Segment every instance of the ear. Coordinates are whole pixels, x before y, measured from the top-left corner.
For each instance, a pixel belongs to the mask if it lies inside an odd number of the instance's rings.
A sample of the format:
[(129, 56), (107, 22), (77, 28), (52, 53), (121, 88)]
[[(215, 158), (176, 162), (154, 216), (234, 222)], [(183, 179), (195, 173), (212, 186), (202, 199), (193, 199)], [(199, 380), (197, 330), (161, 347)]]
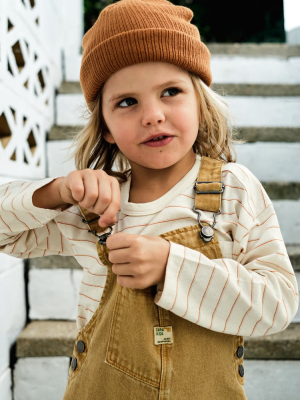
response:
[(105, 140), (109, 143), (113, 144), (116, 143), (111, 133), (109, 132), (105, 132), (103, 136)]

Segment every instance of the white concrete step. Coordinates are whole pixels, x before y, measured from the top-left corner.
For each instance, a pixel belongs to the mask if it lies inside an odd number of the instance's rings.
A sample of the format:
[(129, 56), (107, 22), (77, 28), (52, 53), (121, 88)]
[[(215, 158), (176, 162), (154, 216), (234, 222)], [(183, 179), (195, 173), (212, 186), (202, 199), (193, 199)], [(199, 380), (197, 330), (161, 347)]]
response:
[[(0, 304), (4, 305), (0, 309), (0, 376), (8, 367), (10, 363), (10, 351), (11, 347), (16, 340), (19, 334), (22, 330), (26, 322), (26, 303), (25, 294), (24, 271), (23, 261), (0, 253)], [(0, 400), (1, 398), (1, 388), (0, 390)]]
[(286, 245), (300, 245), (300, 200), (293, 201), (291, 200), (273, 200), (274, 207), (279, 223), (283, 239)]
[(14, 373), (14, 400), (62, 400), (68, 380), (68, 371), (70, 363), (69, 357), (32, 357), (28, 358), (19, 358), (15, 366)]
[(28, 291), (29, 293), (29, 319), (45, 319), (74, 320), (77, 318), (77, 309), (79, 288), (83, 273), (83, 269), (46, 269), (30, 268), (29, 275)]
[(71, 154), (70, 150), (68, 149), (72, 142), (71, 140), (62, 140), (60, 141), (50, 141), (46, 142), (47, 171), (47, 176), (50, 177), (66, 176), (70, 172), (76, 169), (74, 159), (72, 158), (68, 160)]
[(12, 400), (12, 392), (11, 387), (12, 383), (11, 376), (12, 373), (10, 368), (6, 368), (1, 374), (0, 372), (0, 386), (1, 400)]
[(274, 143), (270, 142), (258, 142), (254, 143), (245, 143), (240, 145), (236, 145), (237, 158), (237, 162), (247, 167), (260, 181), (271, 182), (285, 181), (288, 182), (300, 182), (300, 163), (298, 162), (300, 153), (300, 143), (292, 143), (278, 142)]
[(211, 69), (214, 84), (218, 83), (269, 84), (300, 84), (300, 57), (287, 58), (271, 56), (262, 57), (248, 56), (224, 55), (211, 55)]
[(299, 386), (300, 366), (300, 361), (298, 360), (293, 361), (279, 360), (250, 360), (244, 359), (245, 381), (245, 390), (248, 400), (294, 400), (298, 399), (299, 393), (298, 384)]
[[(225, 99), (235, 118), (235, 125), (241, 127), (300, 127), (300, 96), (275, 96), (271, 97), (255, 96), (226, 96)], [(56, 98), (57, 113), (56, 120), (56, 125), (72, 126), (85, 125), (86, 121), (81, 116), (85, 106), (84, 98), (82, 94), (59, 94)]]
[(249, 127), (300, 127), (300, 97), (297, 96), (293, 97), (276, 97), (236, 96), (226, 96), (225, 98), (236, 119), (236, 126)]

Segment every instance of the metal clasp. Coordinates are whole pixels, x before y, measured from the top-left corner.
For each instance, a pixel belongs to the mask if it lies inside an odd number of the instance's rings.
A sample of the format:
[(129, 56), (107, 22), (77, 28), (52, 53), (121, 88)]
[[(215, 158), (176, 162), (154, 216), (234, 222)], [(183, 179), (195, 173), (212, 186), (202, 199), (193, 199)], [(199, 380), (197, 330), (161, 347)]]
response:
[(94, 234), (98, 239), (99, 237), (99, 241), (101, 245), (105, 245), (106, 247), (106, 242), (107, 238), (111, 235), (113, 228), (110, 226), (109, 225), (110, 232), (105, 233), (100, 235), (98, 235), (97, 231), (88, 230), (88, 233)]
[[(196, 181), (194, 187), (195, 192), (198, 194), (221, 194), (223, 193), (225, 189), (225, 185), (220, 181)], [(221, 183), (222, 187), (221, 190), (217, 191), (198, 191), (197, 188), (197, 184), (201, 184), (202, 183)]]
[[(109, 237), (112, 232), (113, 228), (110, 226), (109, 225), (110, 232), (105, 233), (100, 235), (98, 235), (97, 231), (92, 230), (88, 230), (88, 233), (90, 233), (96, 236), (99, 240), (100, 244), (107, 246), (106, 245), (106, 241), (108, 237)], [(83, 216), (82, 221), (83, 223), (87, 224), (91, 223), (100, 219), (100, 216), (97, 217), (90, 220), (86, 220)]]
[(83, 223), (88, 224), (97, 220), (99, 220), (100, 216), (99, 216), (95, 218), (90, 220), (86, 220), (83, 216), (82, 221)]
[(216, 216), (221, 214), (221, 210), (220, 210), (216, 213), (213, 214), (213, 224), (208, 226), (203, 226), (200, 219), (201, 215), (201, 211), (195, 208), (195, 204), (193, 207), (193, 211), (198, 214), (198, 222), (201, 228), (200, 235), (200, 236), (205, 242), (209, 242), (213, 239), (214, 235), (214, 231), (213, 229), (216, 223)]

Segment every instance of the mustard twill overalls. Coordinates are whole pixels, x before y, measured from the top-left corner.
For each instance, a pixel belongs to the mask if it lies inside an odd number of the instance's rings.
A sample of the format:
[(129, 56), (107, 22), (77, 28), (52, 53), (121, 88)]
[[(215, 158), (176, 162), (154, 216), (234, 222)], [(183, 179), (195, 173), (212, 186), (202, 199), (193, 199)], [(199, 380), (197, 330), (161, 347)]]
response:
[[(63, 400), (209, 400), (247, 400), (244, 390), (243, 352), (244, 344), (243, 337), (216, 332), (200, 326), (156, 305), (154, 301), (157, 294), (157, 285), (144, 289), (130, 289), (117, 284), (115, 275), (112, 271), (112, 265), (108, 259), (109, 249), (98, 241), (97, 248), (99, 258), (103, 264), (107, 266), (107, 277), (102, 297), (98, 307), (90, 320), (77, 335), (70, 367), (68, 382)], [(221, 174), (223, 162), (206, 157), (202, 157), (195, 190), (195, 209), (210, 211), (217, 214), (221, 207)], [(207, 223), (203, 223), (204, 231), (199, 224), (176, 229), (159, 236), (165, 239), (199, 251), (211, 259), (223, 258), (217, 235), (209, 241), (209, 235), (213, 232)], [(89, 223), (90, 230), (100, 233), (104, 230), (95, 220)], [(86, 222), (100, 217), (81, 208)], [(202, 194), (208, 191), (217, 191), (217, 194)], [(200, 237), (201, 230), (204, 237)]]

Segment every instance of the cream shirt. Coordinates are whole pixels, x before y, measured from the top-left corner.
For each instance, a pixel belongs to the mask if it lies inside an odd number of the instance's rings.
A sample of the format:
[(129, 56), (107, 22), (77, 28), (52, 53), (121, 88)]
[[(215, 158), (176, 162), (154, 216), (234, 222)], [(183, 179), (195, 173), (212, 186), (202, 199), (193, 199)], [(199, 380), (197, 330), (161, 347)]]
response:
[[(222, 177), (225, 188), (222, 198), (222, 214), (218, 216), (215, 228), (223, 255), (222, 259), (211, 260), (199, 252), (171, 242), (164, 285), (158, 285), (155, 303), (183, 318), (213, 331), (242, 336), (262, 336), (282, 331), (290, 324), (298, 309), (298, 289), (294, 271), (290, 262), (272, 203), (259, 181), (246, 167), (235, 163), (228, 163), (223, 166)], [(18, 258), (31, 258), (51, 255), (74, 256), (83, 269), (83, 277), (80, 285), (77, 324), (79, 330), (85, 326), (99, 305), (107, 275), (107, 267), (100, 262), (96, 250), (96, 237), (88, 233), (88, 227), (83, 222), (77, 206), (73, 206), (64, 211), (43, 209), (32, 206), (33, 191), (51, 182), (55, 177), (33, 182), (18, 180), (0, 186), (0, 251)], [(157, 235), (182, 227), (198, 224), (197, 215), (193, 210), (195, 193), (193, 187), (198, 175), (202, 157), (197, 155), (194, 166), (171, 190), (153, 202), (137, 204), (128, 202), (131, 178), (121, 186), (121, 205), (113, 231), (139, 235)], [(201, 221), (212, 222), (212, 212), (202, 212)]]

